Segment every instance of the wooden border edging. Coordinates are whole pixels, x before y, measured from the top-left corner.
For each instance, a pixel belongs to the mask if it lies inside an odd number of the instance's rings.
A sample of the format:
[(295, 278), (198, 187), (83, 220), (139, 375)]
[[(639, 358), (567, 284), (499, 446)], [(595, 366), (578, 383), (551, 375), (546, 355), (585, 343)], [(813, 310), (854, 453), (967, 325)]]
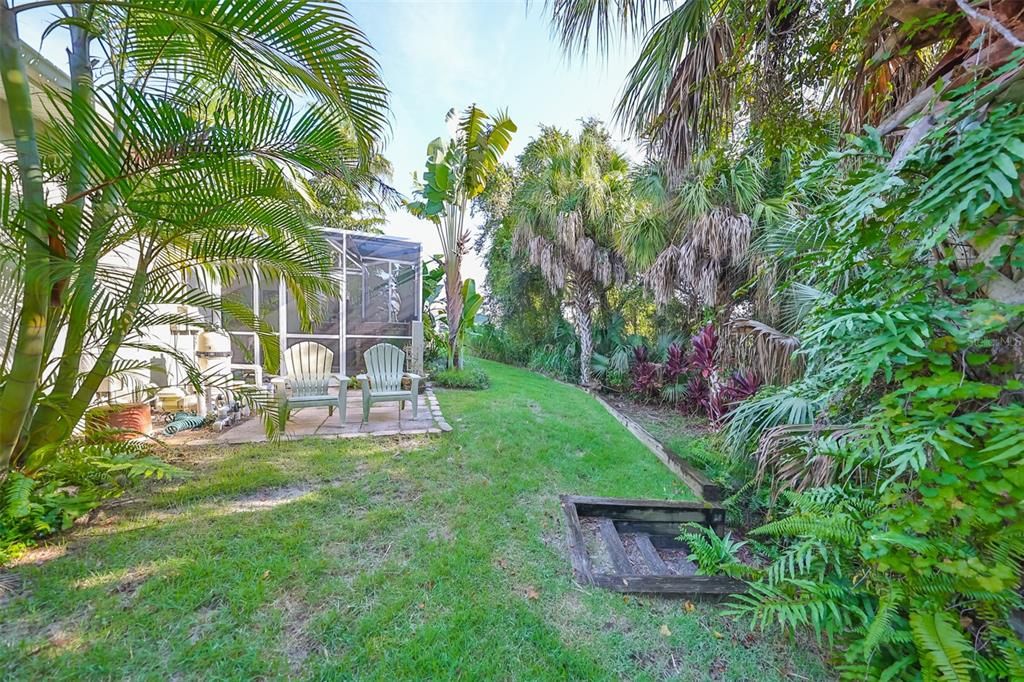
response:
[[(702, 502), (673, 502), (560, 495), (560, 503), (566, 519), (570, 563), (577, 580), (583, 585), (592, 585), (617, 592), (667, 594), (715, 597), (743, 592), (746, 588), (746, 583), (725, 575), (680, 575), (671, 573), (655, 547), (685, 547), (677, 538), (680, 524), (689, 521), (712, 527), (720, 534), (724, 529), (724, 509)], [(580, 520), (581, 516), (596, 519), (599, 525), (599, 534), (613, 566), (610, 572), (596, 570), (589, 553)], [(633, 533), (638, 547), (651, 574), (643, 574), (634, 568), (626, 554), (620, 533)]]
[(705, 474), (694, 467), (651, 435), (644, 427), (629, 417), (621, 413), (594, 391), (586, 391), (593, 397), (618, 421), (649, 449), (663, 464), (679, 478), (702, 500), (713, 502), (719, 502), (722, 498), (722, 488), (709, 479)]

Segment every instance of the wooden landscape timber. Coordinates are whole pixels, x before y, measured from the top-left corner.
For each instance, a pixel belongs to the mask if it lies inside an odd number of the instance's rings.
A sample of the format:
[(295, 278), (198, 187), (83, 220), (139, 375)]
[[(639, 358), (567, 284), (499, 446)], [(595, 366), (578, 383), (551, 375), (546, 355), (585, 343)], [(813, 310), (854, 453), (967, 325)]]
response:
[[(682, 523), (693, 522), (711, 527), (720, 535), (724, 533), (725, 509), (703, 502), (674, 502), (561, 495), (560, 502), (566, 519), (570, 563), (579, 582), (619, 592), (719, 596), (737, 593), (746, 589), (743, 582), (727, 576), (684, 575), (673, 570), (662, 557), (658, 550), (681, 550), (687, 546), (677, 538)], [(588, 548), (581, 519), (596, 519), (597, 531), (611, 565), (610, 570), (597, 567)], [(629, 535), (636, 547), (639, 558), (630, 559), (623, 541), (623, 535)]]
[(721, 486), (713, 482), (703, 473), (659, 441), (637, 422), (619, 411), (595, 392), (591, 391), (591, 395), (618, 421), (649, 449), (664, 465), (678, 477), (701, 499), (711, 502), (721, 501), (723, 492)]

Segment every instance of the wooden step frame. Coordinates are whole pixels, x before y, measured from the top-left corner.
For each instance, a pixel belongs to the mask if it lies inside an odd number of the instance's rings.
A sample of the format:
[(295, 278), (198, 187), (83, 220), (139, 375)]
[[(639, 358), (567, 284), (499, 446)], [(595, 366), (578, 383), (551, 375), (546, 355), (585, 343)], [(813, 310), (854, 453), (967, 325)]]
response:
[[(705, 576), (700, 575), (684, 576), (673, 574), (657, 554), (656, 547), (683, 547), (677, 539), (680, 523), (695, 522), (710, 527), (721, 536), (724, 532), (725, 512), (721, 507), (701, 502), (677, 502), (562, 495), (560, 501), (567, 523), (569, 555), (574, 573), (579, 582), (623, 593), (645, 593), (719, 596), (743, 592), (746, 586), (742, 581), (723, 575)], [(599, 533), (608, 548), (613, 567), (611, 572), (596, 570), (588, 552), (580, 518), (598, 518)], [(639, 533), (638, 547), (652, 573), (648, 575), (637, 573), (627, 558), (619, 533)]]

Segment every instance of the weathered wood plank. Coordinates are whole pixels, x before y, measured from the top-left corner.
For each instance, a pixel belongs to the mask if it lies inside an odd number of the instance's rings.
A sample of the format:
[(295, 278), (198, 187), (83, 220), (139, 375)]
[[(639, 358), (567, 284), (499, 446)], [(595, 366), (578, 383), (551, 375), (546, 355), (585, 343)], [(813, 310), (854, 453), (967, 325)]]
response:
[(680, 523), (676, 522), (655, 522), (633, 521), (616, 521), (617, 527), (621, 533), (634, 533), (658, 536), (677, 537), (680, 533)]
[(617, 508), (586, 505), (576, 505), (577, 511), (581, 516), (589, 516), (610, 518), (616, 521), (683, 523), (689, 522), (704, 523), (708, 520), (711, 510), (700, 509), (690, 510), (642, 508)]
[[(570, 560), (575, 574), (580, 582), (623, 593), (651, 593), (689, 595), (696, 597), (716, 598), (745, 590), (745, 583), (725, 576), (681, 576), (672, 573), (658, 553), (656, 548), (678, 548), (686, 545), (675, 539), (679, 532), (679, 521), (615, 520), (598, 512), (594, 505), (603, 505), (614, 513), (663, 509), (667, 506), (678, 505), (676, 512), (685, 515), (698, 511), (707, 512), (715, 521), (724, 522), (724, 511), (720, 508), (698, 503), (664, 503), (646, 500), (622, 500), (562, 495), (560, 499), (566, 519)], [(608, 550), (614, 573), (596, 573), (588, 552), (580, 521), (580, 516), (589, 516), (598, 520), (599, 533)], [(637, 540), (640, 553), (655, 575), (642, 575), (633, 567), (625, 550), (620, 533), (643, 533)], [(582, 508), (577, 507), (576, 500), (581, 501)]]
[(635, 541), (640, 552), (652, 573), (656, 575), (672, 575), (671, 571), (651, 542), (650, 536), (646, 534), (636, 534)]
[(608, 550), (612, 562), (618, 574), (632, 574), (634, 571), (627, 555), (620, 536), (612, 520), (607, 518), (601, 518), (599, 521), (599, 532)]
[[(714, 529), (720, 536), (724, 534), (725, 526), (725, 511), (722, 507), (704, 502), (659, 501), (575, 496), (570, 496), (580, 516), (605, 516), (620, 522), (627, 521), (650, 522), (656, 523), (665, 522), (678, 524), (688, 522), (701, 523)], [(659, 529), (645, 532), (676, 534), (677, 529)]]
[(568, 546), (570, 561), (577, 578), (580, 582), (587, 584), (593, 584), (593, 572), (582, 531), (582, 529), (575, 505), (571, 502), (570, 496), (562, 495), (560, 499), (567, 523)]
[(651, 593), (701, 595), (725, 595), (739, 593), (745, 591), (747, 585), (741, 581), (725, 576), (667, 576), (622, 575), (616, 576), (597, 573), (594, 577), (594, 585), (614, 591), (626, 593)]
[(612, 508), (668, 509), (693, 510), (719, 508), (711, 503), (700, 501), (684, 501), (616, 498), (574, 495), (568, 495), (567, 498), (577, 505), (596, 506)]

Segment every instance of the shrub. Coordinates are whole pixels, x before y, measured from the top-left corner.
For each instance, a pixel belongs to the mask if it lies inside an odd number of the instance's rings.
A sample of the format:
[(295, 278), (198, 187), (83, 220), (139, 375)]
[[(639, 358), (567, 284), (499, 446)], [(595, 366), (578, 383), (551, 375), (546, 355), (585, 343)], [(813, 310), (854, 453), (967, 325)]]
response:
[(647, 400), (659, 395), (660, 387), (659, 366), (650, 360), (648, 349), (644, 344), (633, 348), (634, 362), (632, 376), (632, 392), (642, 399)]
[(446, 388), (455, 389), (466, 389), (479, 390), (488, 388), (491, 384), (488, 376), (484, 371), (477, 368), (468, 368), (470, 369), (452, 370), (445, 370), (436, 373), (431, 377), (433, 382), (438, 385)]
[(673, 343), (667, 348), (666, 359), (663, 370), (665, 384), (675, 384), (686, 371), (686, 362), (682, 348), (679, 343)]
[(1021, 331), (1024, 309), (1003, 287), (1022, 262), (1020, 166), (1024, 165), (1024, 120), (1018, 106), (976, 112), (972, 99), (981, 89), (972, 84), (902, 162), (894, 159), (875, 131), (808, 170), (800, 185), (829, 191), (804, 219), (779, 229), (813, 238), (813, 249), (795, 249), (793, 280), (812, 283), (819, 293), (818, 303), (804, 315), (797, 331), (807, 369), (803, 379), (739, 407), (732, 420), (730, 442), (755, 449), (760, 475), (780, 501), (771, 519), (747, 535), (775, 544), (780, 555), (733, 605), (733, 612), (757, 623), (807, 629), (837, 643), (842, 674), (851, 679), (1024, 679), (1024, 647), (1019, 632), (1024, 544), (1024, 393)]
[(479, 325), (474, 329), (469, 337), (469, 347), (475, 356), (508, 364), (519, 365), (525, 364), (529, 359), (529, 353), (521, 344), (517, 344), (505, 329), (487, 323)]
[(150, 446), (134, 442), (102, 442), (73, 440), (64, 443), (49, 453), (45, 466), (30, 471), (33, 461), (25, 471), (12, 471), (0, 486), (0, 565), (28, 549), (40, 538), (69, 528), (75, 520), (96, 508), (105, 500), (119, 496), (138, 479), (174, 477), (185, 473), (150, 454)]

